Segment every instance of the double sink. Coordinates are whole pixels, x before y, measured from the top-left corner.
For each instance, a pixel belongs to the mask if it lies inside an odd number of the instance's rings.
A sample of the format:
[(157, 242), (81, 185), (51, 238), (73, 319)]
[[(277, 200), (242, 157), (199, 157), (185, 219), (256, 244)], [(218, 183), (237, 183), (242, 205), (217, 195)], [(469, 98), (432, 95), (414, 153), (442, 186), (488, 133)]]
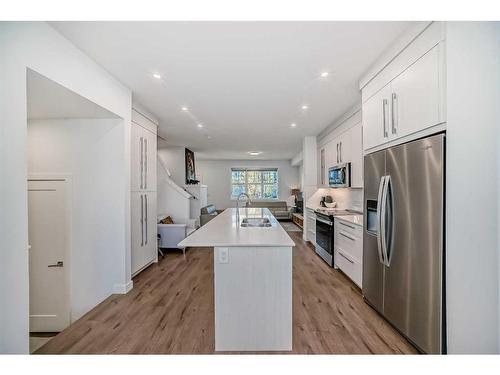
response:
[(269, 219), (270, 218), (244, 218), (241, 222), (240, 226), (243, 227), (271, 227), (272, 225)]

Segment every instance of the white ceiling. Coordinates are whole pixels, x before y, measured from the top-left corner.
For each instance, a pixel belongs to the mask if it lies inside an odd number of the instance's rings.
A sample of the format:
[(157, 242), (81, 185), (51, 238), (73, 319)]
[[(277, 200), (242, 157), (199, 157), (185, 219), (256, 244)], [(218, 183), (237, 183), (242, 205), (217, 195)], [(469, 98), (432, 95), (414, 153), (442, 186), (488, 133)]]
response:
[[(360, 99), (358, 79), (385, 49), (409, 26), (412, 22), (51, 22), (55, 28), (132, 90), (135, 100), (157, 115), (160, 121), (159, 133), (169, 144), (187, 146), (196, 152), (198, 158), (230, 159), (256, 158), (248, 156), (247, 151), (262, 151), (261, 159), (289, 159), (301, 149), (301, 137), (308, 135), (316, 135)], [(322, 71), (331, 72), (327, 78), (319, 78)], [(161, 81), (152, 77), (153, 72), (161, 74)], [(307, 111), (300, 110), (303, 104), (310, 106)], [(189, 112), (182, 112), (181, 106), (189, 107)], [(290, 129), (290, 123), (297, 123), (296, 128)], [(201, 123), (205, 126), (200, 130), (196, 123)]]
[(28, 68), (27, 73), (27, 118), (30, 120), (53, 119), (84, 118), (117, 118), (119, 117), (93, 102), (62, 86), (42, 75)]

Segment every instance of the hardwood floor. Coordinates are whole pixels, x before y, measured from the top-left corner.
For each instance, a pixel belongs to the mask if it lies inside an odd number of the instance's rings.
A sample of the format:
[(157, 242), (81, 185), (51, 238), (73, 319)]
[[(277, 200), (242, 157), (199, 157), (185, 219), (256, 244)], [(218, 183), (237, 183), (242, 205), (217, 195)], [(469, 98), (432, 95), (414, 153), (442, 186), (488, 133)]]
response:
[[(169, 252), (166, 258), (148, 268), (135, 278), (133, 290), (126, 295), (113, 295), (99, 305), (39, 349), (36, 354), (114, 353), (127, 354), (200, 354), (214, 353), (214, 323), (213, 250), (209, 248), (193, 248), (187, 250), (185, 261), (181, 253)], [(332, 269), (314, 253), (314, 249), (303, 241), (301, 232), (288, 232), (295, 242), (293, 261), (293, 354), (323, 354), (416, 353), (415, 349), (373, 310), (363, 300), (359, 289), (342, 274)]]

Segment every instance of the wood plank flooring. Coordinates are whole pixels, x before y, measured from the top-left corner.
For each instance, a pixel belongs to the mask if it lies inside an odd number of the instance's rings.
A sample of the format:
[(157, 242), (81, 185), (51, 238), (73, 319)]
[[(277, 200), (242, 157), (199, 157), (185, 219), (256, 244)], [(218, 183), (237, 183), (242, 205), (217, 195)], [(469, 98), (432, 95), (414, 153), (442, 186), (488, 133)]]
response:
[[(166, 258), (153, 265), (134, 278), (134, 289), (126, 295), (113, 295), (99, 305), (39, 349), (35, 354), (151, 354), (214, 354), (214, 319), (213, 248), (192, 248), (187, 250), (185, 260), (180, 252), (169, 252)], [(333, 270), (316, 255), (312, 246), (302, 241), (302, 232), (288, 232), (295, 242), (293, 261), (293, 353), (298, 354), (378, 354), (416, 353), (415, 349), (373, 310), (363, 300), (359, 289), (340, 272)]]

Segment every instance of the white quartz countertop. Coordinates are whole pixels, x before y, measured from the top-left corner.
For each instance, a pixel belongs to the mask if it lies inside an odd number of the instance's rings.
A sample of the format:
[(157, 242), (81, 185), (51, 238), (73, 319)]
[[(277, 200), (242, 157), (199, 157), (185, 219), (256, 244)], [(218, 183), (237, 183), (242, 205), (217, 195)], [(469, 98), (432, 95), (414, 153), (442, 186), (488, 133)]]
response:
[(191, 234), (178, 244), (179, 247), (214, 247), (229, 246), (227, 247), (242, 246), (282, 247), (296, 246), (293, 241), (267, 208), (253, 208), (239, 208), (240, 222), (245, 218), (268, 218), (271, 223), (271, 227), (241, 227), (237, 220), (236, 208), (229, 208), (224, 211), (206, 224)]
[(345, 215), (335, 216), (335, 219), (346, 221), (362, 227), (363, 225), (363, 215), (359, 214), (353, 214), (351, 215)]

